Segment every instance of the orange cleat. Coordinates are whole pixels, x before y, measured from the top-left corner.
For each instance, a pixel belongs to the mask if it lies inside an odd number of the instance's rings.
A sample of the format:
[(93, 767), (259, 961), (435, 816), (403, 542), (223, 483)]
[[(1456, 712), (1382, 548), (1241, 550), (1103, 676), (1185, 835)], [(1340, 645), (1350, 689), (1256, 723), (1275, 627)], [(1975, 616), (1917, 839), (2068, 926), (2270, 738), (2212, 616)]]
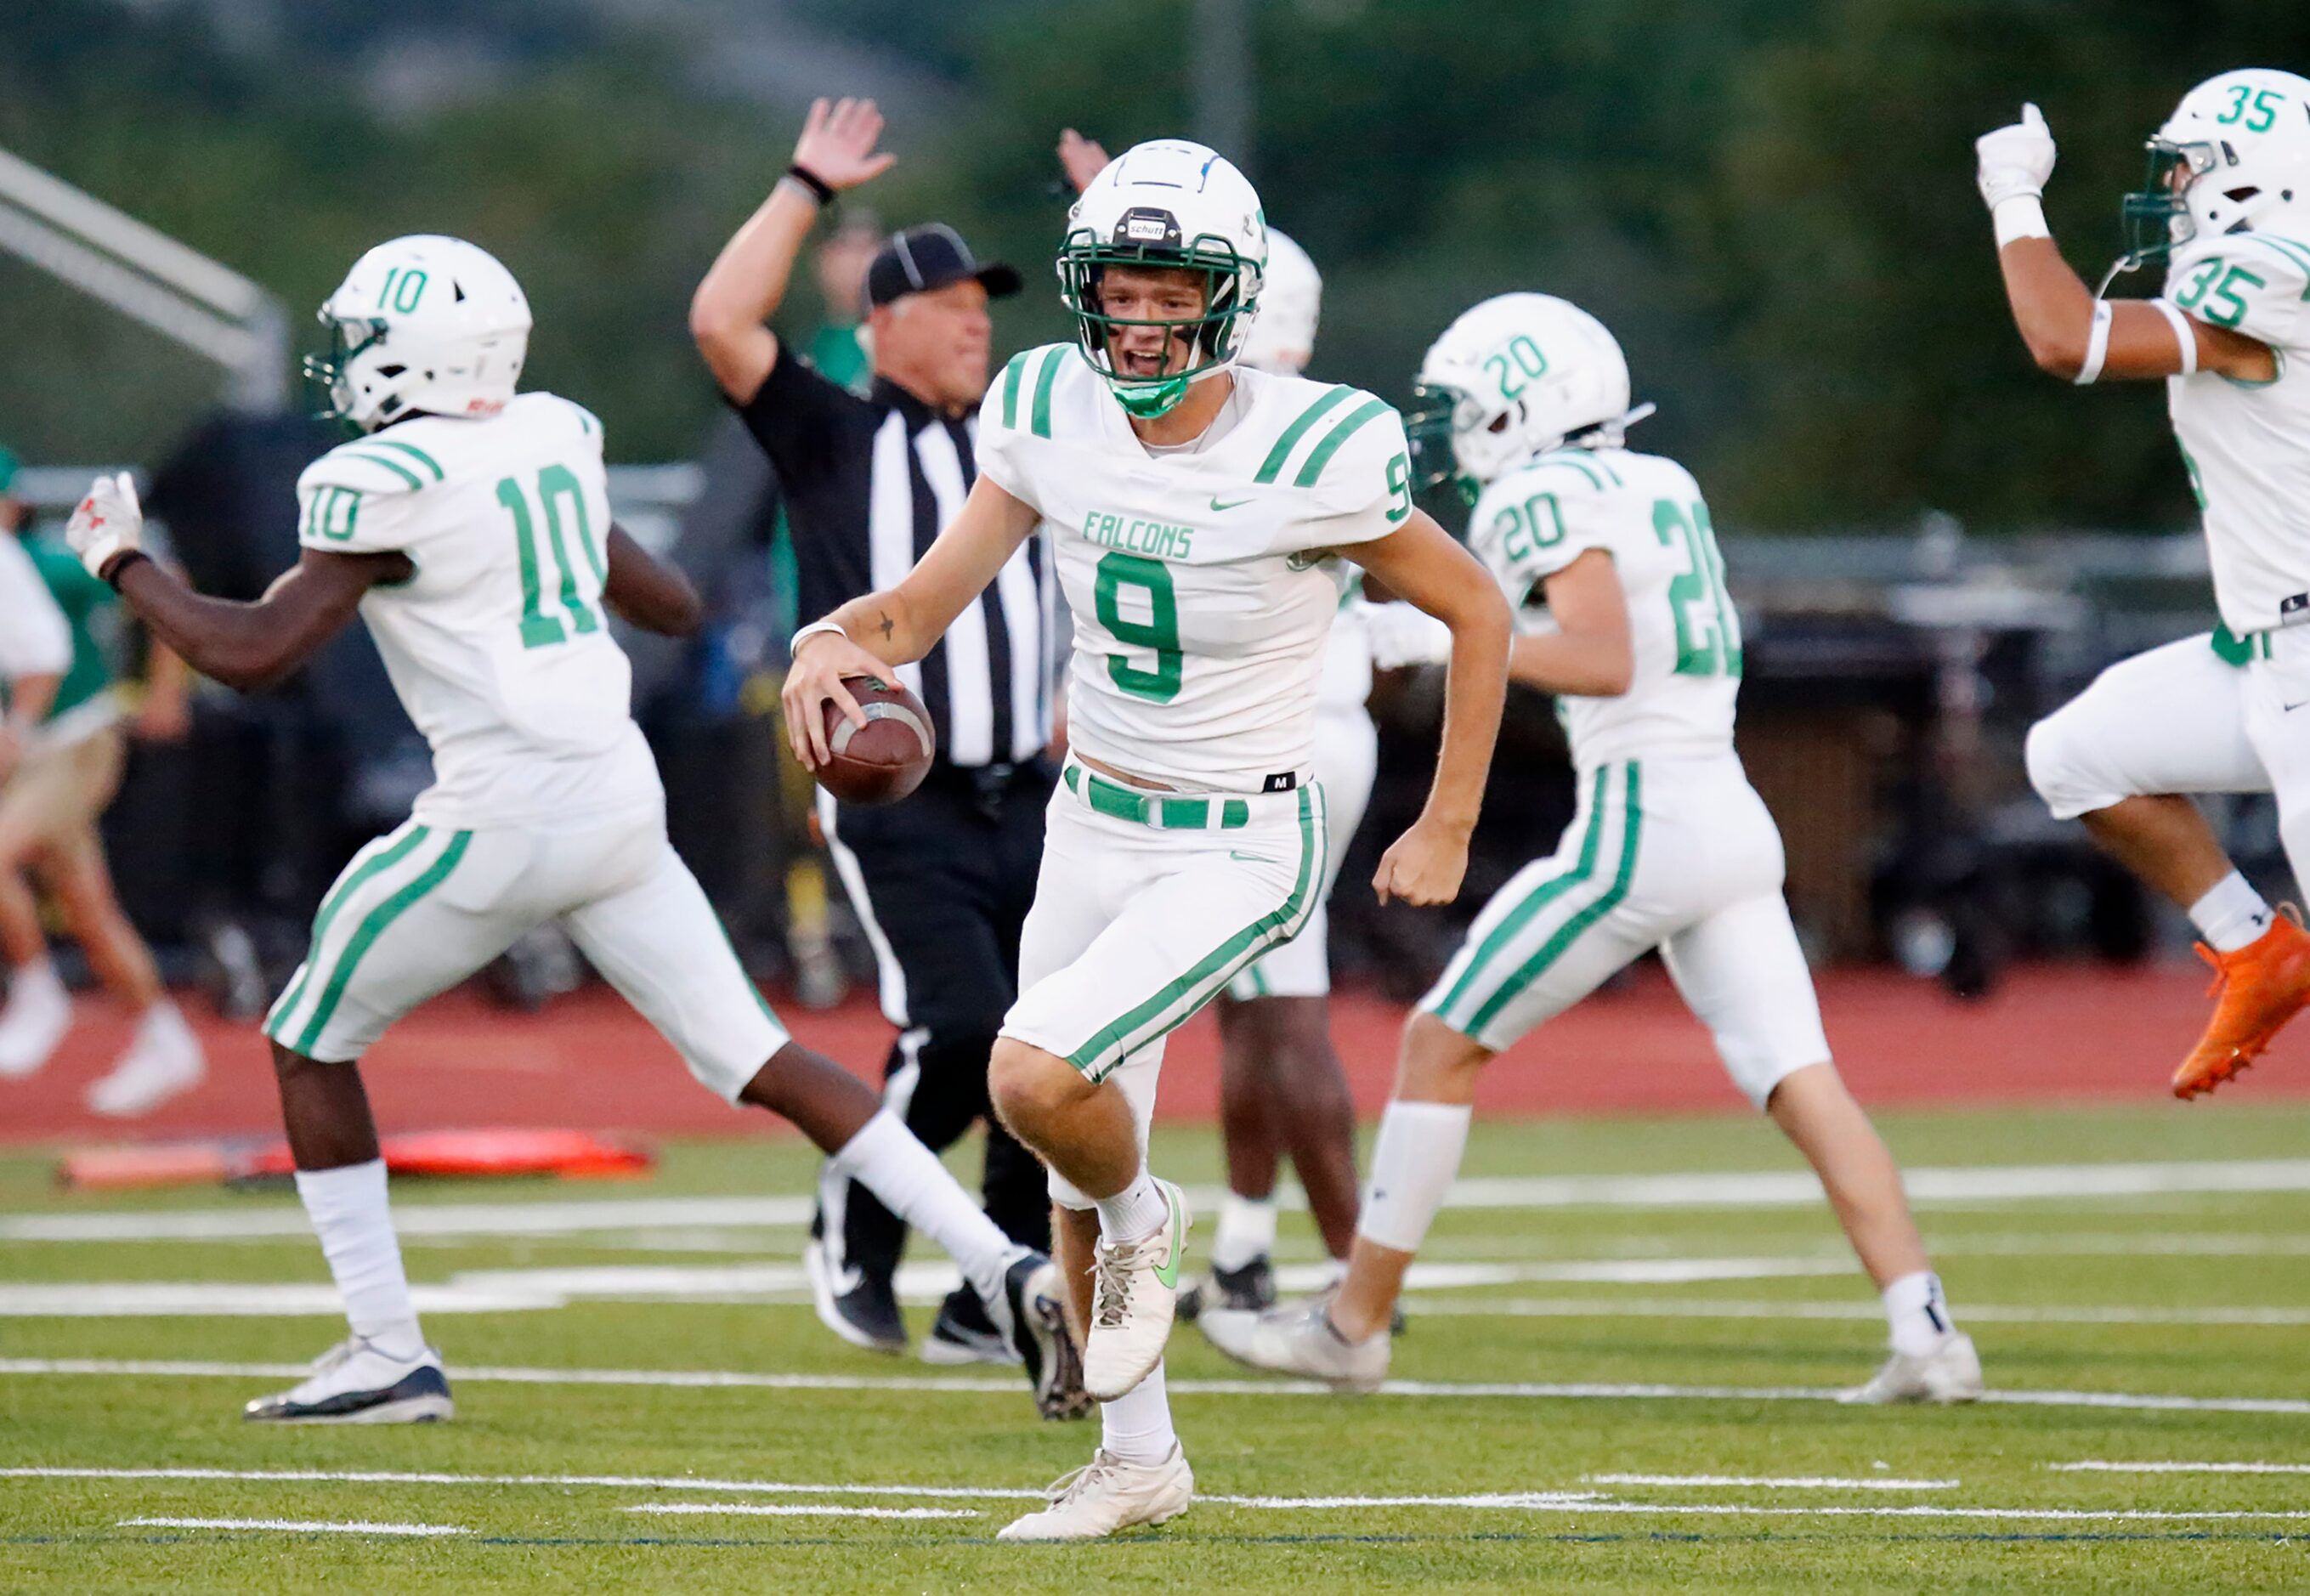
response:
[(2185, 1099), (2211, 1091), (2254, 1062), (2280, 1031), (2310, 1000), (2310, 938), (2292, 905), (2281, 906), (2269, 930), (2254, 942), (2230, 953), (2217, 953), (2201, 942), (2197, 950), (2217, 972), (2210, 994), (2218, 997), (2216, 1011), (2201, 1038), (2173, 1078), (2174, 1095)]

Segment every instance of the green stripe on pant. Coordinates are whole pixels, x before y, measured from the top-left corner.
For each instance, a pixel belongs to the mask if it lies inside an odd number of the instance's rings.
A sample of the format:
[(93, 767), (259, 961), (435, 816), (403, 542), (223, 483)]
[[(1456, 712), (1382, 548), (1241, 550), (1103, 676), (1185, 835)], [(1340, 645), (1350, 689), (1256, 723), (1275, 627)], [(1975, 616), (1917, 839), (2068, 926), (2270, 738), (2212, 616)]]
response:
[(326, 898), (316, 916), (308, 954), (295, 983), (284, 993), (266, 1016), (265, 1035), (287, 1045), (287, 1038), (281, 1034), (301, 1002), (321, 961), (325, 941), (347, 900), (378, 874), (397, 863), (425, 841), (430, 831), (426, 826), (406, 823), (401, 834), (378, 839), (362, 851), (378, 849), (365, 860), (357, 854), (356, 862)]
[(1535, 885), (1492, 930), (1472, 953), (1460, 976), (1433, 1011), (1463, 1032), (1472, 1032), (1473, 1026), (1459, 1026), (1451, 1017), (1492, 964), (1533, 918), (1559, 898), (1590, 879), (1601, 850), (1611, 766), (1600, 766), (1595, 771), (1578, 858), (1570, 869)]
[[(1321, 880), (1325, 835), (1320, 783), (1301, 789), (1298, 822), (1300, 833), (1301, 858), (1295, 885), (1284, 903), (1226, 940), (1179, 977), (1107, 1026), (1068, 1058), (1071, 1064), (1091, 1080), (1101, 1080), (1113, 1063), (1149, 1039), (1142, 1032), (1162, 1033), (1208, 1002), (1244, 965), (1301, 929), (1315, 903)], [(1166, 1019), (1187, 999), (1178, 1019)]]
[(309, 1058), (360, 965), (379, 937), (410, 907), (438, 888), (453, 872), (472, 842), (473, 831), (454, 832), (441, 853), (427, 869), (373, 908), (359, 925), (338, 959), (315, 1008), (314, 1013), (292, 1050)]
[(1642, 826), (1640, 765), (1631, 760), (1626, 767), (1623, 829), (1619, 863), (1613, 878), (1603, 892), (1585, 907), (1568, 918), (1533, 957), (1500, 984), (1472, 1016), (1465, 1034), (1479, 1036), (1499, 1011), (1541, 977), (1582, 934), (1627, 898), (1637, 861)]

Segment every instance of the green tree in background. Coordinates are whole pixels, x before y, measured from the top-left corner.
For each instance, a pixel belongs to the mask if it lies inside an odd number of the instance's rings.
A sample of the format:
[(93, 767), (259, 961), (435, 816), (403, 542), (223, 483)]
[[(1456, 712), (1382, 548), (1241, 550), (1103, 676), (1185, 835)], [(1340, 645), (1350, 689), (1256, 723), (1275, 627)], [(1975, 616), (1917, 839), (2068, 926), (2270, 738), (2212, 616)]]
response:
[[(2310, 63), (2310, 10), (2297, 0), (2233, 0), (2185, 12), (2140, 0), (1247, 0), (1259, 95), (1251, 169), (1274, 221), (1309, 247), (1328, 279), (1320, 373), (1401, 395), (1428, 341), (1467, 302), (1513, 287), (1563, 292), (1599, 313), (1628, 346), (1638, 393), (1663, 406), (1638, 440), (1690, 460), (1729, 525), (1774, 529), (1901, 527), (1931, 507), (1984, 527), (2185, 525), (2189, 501), (2153, 389), (2067, 393), (2034, 371), (2005, 318), (1985, 218), (1972, 190), (1972, 138), (2036, 99), (2062, 144), (2048, 212), (2071, 258), (2090, 275), (2116, 250), (2116, 197), (2140, 178), (2141, 142), (2190, 83), (2228, 65)], [(578, 395), (604, 416), (617, 459), (686, 455), (716, 407), (682, 329), (688, 293), (715, 249), (782, 169), (797, 116), (705, 89), (695, 51), (643, 13), (559, 0), (476, 7), (431, 0), (384, 11), (343, 0), (306, 0), (261, 47), (213, 38), (190, 6), (51, 0), (0, 10), (0, 142), (264, 281), (302, 314), (364, 246), (397, 230), (461, 231), (507, 257), (538, 310), (531, 380)], [(1010, 346), (1065, 335), (1046, 262), (1062, 223), (1052, 142), (1071, 123), (1116, 147), (1192, 128), (1194, 0), (790, 0), (782, 14), (951, 89), (939, 112), (892, 104), (900, 164), (864, 199), (891, 224), (941, 217), (1027, 273), (1029, 293), (1001, 309), (997, 335)], [(36, 455), (149, 457), (189, 423), (213, 392), (196, 364), (0, 261), (0, 431)], [(446, 38), (499, 69), (437, 102), (398, 110), (369, 91), (377, 54), (413, 38)], [(730, 16), (725, 0), (668, 0), (657, 21)]]

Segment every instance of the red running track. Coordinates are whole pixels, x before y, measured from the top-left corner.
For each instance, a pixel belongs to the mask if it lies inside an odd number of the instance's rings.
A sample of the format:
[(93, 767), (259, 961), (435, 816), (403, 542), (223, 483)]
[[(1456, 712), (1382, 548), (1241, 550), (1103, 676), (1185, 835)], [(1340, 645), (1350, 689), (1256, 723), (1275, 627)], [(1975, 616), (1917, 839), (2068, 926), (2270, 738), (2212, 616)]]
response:
[[(1832, 971), (1821, 978), (1828, 1031), (1844, 1072), (1865, 1103), (1920, 1105), (2049, 1099), (2156, 1099), (2209, 1012), (2201, 971), (2176, 967), (2136, 971), (2051, 966), (2019, 972), (1989, 1002), (1961, 1005), (1933, 985), (1879, 970)], [(722, 1135), (785, 1128), (764, 1114), (734, 1111), (691, 1083), (673, 1053), (615, 996), (594, 988), (528, 1017), (496, 1010), (471, 990), (441, 998), (395, 1029), (363, 1065), (381, 1127), (393, 1131), (515, 1124)], [(1721, 1074), (1705, 1033), (1681, 1007), (1657, 967), (1646, 967), (1625, 989), (1600, 994), (1514, 1049), (1486, 1073), (1479, 1109), (1508, 1115), (1741, 1111), (1744, 1105)], [(131, 1126), (96, 1118), (82, 1108), (81, 1095), (126, 1038), (126, 1025), (94, 1000), (82, 1002), (82, 1021), (55, 1061), (30, 1081), (0, 1083), (0, 1143), (270, 1133), (278, 1128), (266, 1045), (254, 1028), (199, 1020), (211, 1056), (211, 1077), (198, 1089)], [(1360, 992), (1335, 998), (1333, 1026), (1360, 1110), (1374, 1115), (1386, 1097), (1402, 1011)], [(824, 1014), (783, 1006), (798, 1037), (875, 1080), (892, 1032), (864, 998)], [(1217, 1115), (1215, 1028), (1206, 1014), (1172, 1038), (1160, 1107), (1168, 1118), (1208, 1121)], [(2310, 1095), (2310, 1023), (2282, 1038), (2264, 1063), (2224, 1096)]]

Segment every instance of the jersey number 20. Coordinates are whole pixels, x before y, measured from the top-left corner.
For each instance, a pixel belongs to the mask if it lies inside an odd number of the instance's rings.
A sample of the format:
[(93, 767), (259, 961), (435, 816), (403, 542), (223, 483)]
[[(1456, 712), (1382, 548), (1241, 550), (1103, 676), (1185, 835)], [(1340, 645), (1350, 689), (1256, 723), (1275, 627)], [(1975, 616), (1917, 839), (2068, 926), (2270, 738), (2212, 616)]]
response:
[[(547, 544), (558, 588), (558, 615), (549, 611), (540, 548), (529, 496), (515, 477), (501, 478), (496, 488), (496, 498), (511, 517), (517, 543), (523, 601), (520, 635), (525, 649), (562, 644), (573, 634), (589, 634), (601, 629), (601, 616), (580, 594), (568, 541), (573, 541), (595, 579), (597, 593), (606, 581), (604, 561), (591, 533), (582, 487), (574, 473), (561, 464), (543, 467), (536, 479), (535, 499), (543, 512)], [(566, 539), (562, 507), (566, 504), (572, 522)]]
[(1701, 676), (1741, 676), (1742, 670), (1742, 649), (1738, 620), (1724, 584), (1724, 565), (1706, 505), (1696, 500), (1688, 509), (1669, 499), (1660, 499), (1654, 507), (1654, 526), (1660, 542), (1673, 552), (1682, 550), (1685, 568), (1670, 582), (1670, 595), (1678, 648), (1675, 673)]

